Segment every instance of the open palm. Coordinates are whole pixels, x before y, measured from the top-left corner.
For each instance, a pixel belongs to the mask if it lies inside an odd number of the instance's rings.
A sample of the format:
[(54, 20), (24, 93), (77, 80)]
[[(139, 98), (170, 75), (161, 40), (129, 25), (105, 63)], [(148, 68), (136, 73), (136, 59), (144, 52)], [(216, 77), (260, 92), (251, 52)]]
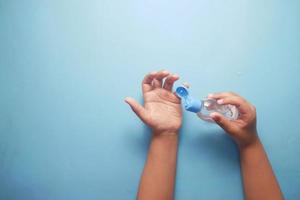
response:
[(172, 88), (175, 81), (176, 81), (180, 78), (176, 75), (172, 75), (166, 71), (161, 71), (157, 72), (153, 72), (145, 76), (145, 77), (142, 83), (142, 87), (144, 100), (144, 106), (142, 106), (132, 98), (128, 97), (125, 101), (129, 104), (134, 112), (138, 115), (141, 120), (149, 126), (156, 132), (172, 132), (176, 131), (180, 128), (182, 121), (182, 112), (180, 103), (180, 99), (172, 92)]

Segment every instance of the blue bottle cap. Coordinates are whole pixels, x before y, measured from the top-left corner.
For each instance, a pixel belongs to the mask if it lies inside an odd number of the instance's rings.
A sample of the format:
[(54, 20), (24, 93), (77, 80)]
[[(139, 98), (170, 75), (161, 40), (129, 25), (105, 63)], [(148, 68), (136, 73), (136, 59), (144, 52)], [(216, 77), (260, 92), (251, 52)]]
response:
[(183, 86), (181, 86), (176, 88), (176, 95), (182, 99), (184, 106), (186, 110), (191, 112), (198, 113), (201, 109), (202, 103), (201, 101), (194, 98), (190, 96), (187, 88)]

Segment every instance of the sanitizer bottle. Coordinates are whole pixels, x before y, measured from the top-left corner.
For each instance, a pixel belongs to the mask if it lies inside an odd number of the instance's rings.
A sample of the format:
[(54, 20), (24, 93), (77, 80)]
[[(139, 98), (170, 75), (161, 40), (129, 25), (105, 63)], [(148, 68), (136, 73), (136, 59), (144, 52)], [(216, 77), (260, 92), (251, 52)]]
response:
[(215, 99), (208, 99), (198, 100), (190, 96), (189, 95), (188, 88), (184, 86), (181, 86), (176, 89), (176, 93), (178, 97), (180, 97), (183, 103), (186, 110), (192, 112), (197, 113), (198, 117), (199, 117), (203, 120), (210, 122), (214, 122), (214, 121), (210, 116), (211, 113), (216, 112), (221, 114), (230, 120), (235, 120), (239, 117), (239, 112), (236, 106), (228, 104), (226, 105), (219, 105)]

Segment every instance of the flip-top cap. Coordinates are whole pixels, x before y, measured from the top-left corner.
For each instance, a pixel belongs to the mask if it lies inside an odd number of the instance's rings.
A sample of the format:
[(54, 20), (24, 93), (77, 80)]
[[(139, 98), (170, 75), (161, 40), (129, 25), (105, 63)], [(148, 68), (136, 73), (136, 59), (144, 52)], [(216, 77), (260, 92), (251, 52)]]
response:
[(194, 98), (190, 96), (187, 88), (183, 86), (180, 86), (176, 88), (176, 95), (181, 98), (182, 101), (186, 110), (192, 112), (196, 113), (200, 111), (201, 110), (201, 106), (202, 102), (201, 101)]

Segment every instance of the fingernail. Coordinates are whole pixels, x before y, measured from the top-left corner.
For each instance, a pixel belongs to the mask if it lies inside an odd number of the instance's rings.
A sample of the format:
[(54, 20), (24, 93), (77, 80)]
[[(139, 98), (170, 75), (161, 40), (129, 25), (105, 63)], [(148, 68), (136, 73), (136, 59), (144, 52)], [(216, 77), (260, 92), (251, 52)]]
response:
[(171, 75), (175, 78), (179, 78), (179, 75), (175, 74)]
[(125, 97), (124, 101), (127, 103), (128, 102), (130, 98), (129, 97)]
[(214, 97), (213, 96), (212, 92), (211, 94), (208, 94), (209, 99), (210, 98)]
[(218, 104), (223, 104), (224, 102), (224, 100), (222, 99), (220, 99), (218, 100), (217, 101)]
[(149, 74), (153, 75), (157, 73), (157, 71), (153, 71)]

